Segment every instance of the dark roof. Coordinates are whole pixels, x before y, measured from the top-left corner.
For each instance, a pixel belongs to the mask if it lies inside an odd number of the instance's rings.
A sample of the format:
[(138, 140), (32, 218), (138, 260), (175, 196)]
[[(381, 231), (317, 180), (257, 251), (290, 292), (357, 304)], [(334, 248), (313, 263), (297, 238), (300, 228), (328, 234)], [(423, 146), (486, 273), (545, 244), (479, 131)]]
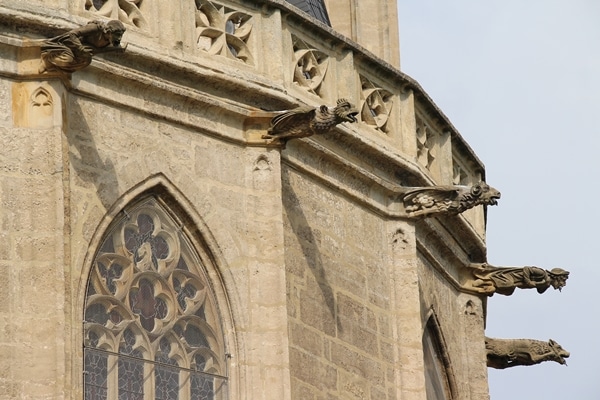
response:
[(324, 1), (325, 0), (285, 0), (289, 3), (322, 22), (331, 27), (331, 24)]

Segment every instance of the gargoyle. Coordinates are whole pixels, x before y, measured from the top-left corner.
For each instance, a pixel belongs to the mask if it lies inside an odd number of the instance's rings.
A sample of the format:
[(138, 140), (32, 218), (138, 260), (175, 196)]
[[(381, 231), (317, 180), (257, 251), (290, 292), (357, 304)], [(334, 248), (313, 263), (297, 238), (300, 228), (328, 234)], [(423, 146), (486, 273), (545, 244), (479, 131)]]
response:
[(322, 105), (316, 109), (311, 107), (300, 107), (285, 112), (274, 117), (271, 121), (271, 125), (267, 134), (262, 136), (263, 139), (269, 139), (268, 144), (278, 140), (284, 148), (288, 140), (326, 133), (337, 125), (343, 122), (356, 122), (357, 109), (345, 99), (338, 99), (336, 107), (329, 107)]
[(544, 293), (551, 286), (559, 291), (564, 287), (569, 276), (569, 272), (560, 268), (554, 268), (549, 271), (534, 266), (516, 267), (496, 267), (483, 262), (482, 264), (471, 264), (471, 272), (474, 278), (465, 286), (469, 289), (491, 296), (495, 293), (510, 296), (517, 288), (525, 289), (534, 288), (540, 293)]
[(551, 339), (548, 342), (530, 339), (497, 339), (485, 337), (485, 343), (487, 354), (487, 366), (498, 369), (503, 369), (515, 366), (526, 366), (538, 364), (545, 361), (555, 361), (562, 365), (566, 365), (565, 358), (569, 357), (570, 353), (562, 348), (558, 343)]
[(435, 186), (429, 187), (411, 188), (401, 196), (402, 198), (407, 216), (412, 217), (427, 217), (433, 214), (458, 214), (477, 205), (497, 205), (497, 201), (501, 196), (500, 192), (484, 182), (480, 182), (472, 186)]
[(45, 40), (41, 45), (41, 63), (38, 71), (42, 73), (46, 71), (55, 70), (71, 73), (84, 68), (91, 63), (93, 55), (102, 52), (125, 49), (119, 45), (126, 28), (119, 20), (112, 20), (108, 22), (98, 21), (92, 21), (80, 28), (75, 29), (50, 39)]

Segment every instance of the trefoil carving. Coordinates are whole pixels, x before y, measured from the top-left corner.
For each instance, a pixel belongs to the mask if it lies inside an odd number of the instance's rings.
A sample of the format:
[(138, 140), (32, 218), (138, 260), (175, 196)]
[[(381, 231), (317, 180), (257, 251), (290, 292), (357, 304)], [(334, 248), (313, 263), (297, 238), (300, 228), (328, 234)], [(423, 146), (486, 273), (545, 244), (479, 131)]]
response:
[(335, 107), (330, 107), (323, 105), (317, 108), (302, 106), (282, 113), (274, 117), (271, 121), (271, 125), (267, 134), (262, 136), (263, 139), (268, 139), (268, 143), (279, 142), (285, 149), (285, 144), (291, 139), (307, 137), (317, 134), (323, 134), (328, 132), (337, 125), (344, 122), (348, 122), (352, 123), (357, 121), (356, 116), (358, 112), (350, 102), (345, 99), (338, 99), (337, 103)]
[(484, 182), (480, 182), (472, 186), (463, 186), (459, 185), (451, 186), (440, 186), (409, 188), (401, 196), (407, 216), (413, 218), (418, 218), (434, 216), (442, 214), (458, 214), (477, 205), (497, 205), (498, 200), (501, 196), (500, 192)]
[(33, 92), (31, 96), (31, 106), (33, 109), (46, 110), (51, 110), (53, 106), (53, 100), (51, 95), (45, 88), (39, 88)]
[(252, 16), (206, 0), (195, 0), (196, 4), (196, 42), (198, 48), (212, 55), (220, 55), (232, 59), (239, 60), (251, 65), (254, 64), (253, 58), (250, 50), (248, 44), (252, 29)]
[(110, 51), (122, 51), (125, 49), (120, 45), (122, 37), (126, 29), (122, 23), (116, 20), (112, 20), (107, 22), (101, 21), (92, 21), (80, 28), (75, 29), (50, 39), (44, 40), (41, 45), (41, 61), (39, 69), (40, 73), (56, 70), (67, 73), (71, 73), (82, 69), (90, 64), (94, 55), (100, 53)]
[(547, 361), (553, 361), (566, 366), (566, 359), (570, 356), (569, 352), (563, 349), (561, 345), (551, 339), (547, 342), (533, 339), (498, 339), (485, 337), (485, 343), (487, 354), (487, 366), (492, 368), (503, 369), (518, 366), (528, 366), (538, 364)]
[(551, 287), (560, 291), (564, 287), (569, 276), (569, 272), (560, 268), (554, 268), (548, 271), (538, 267), (533, 266), (515, 267), (497, 267), (484, 263), (471, 264), (469, 269), (473, 278), (466, 283), (465, 288), (486, 295), (491, 296), (495, 293), (508, 296), (513, 294), (516, 288), (525, 289), (536, 289), (539, 294), (544, 293), (547, 289)]

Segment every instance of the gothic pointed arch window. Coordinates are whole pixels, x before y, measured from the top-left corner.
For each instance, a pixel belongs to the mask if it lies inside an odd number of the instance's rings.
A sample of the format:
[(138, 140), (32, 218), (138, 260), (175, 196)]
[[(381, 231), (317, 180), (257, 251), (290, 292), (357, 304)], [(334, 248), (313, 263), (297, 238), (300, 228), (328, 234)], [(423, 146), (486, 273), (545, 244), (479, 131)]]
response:
[(123, 210), (105, 233), (93, 261), (86, 293), (84, 325), (84, 387), (85, 399), (186, 400), (227, 400), (227, 376), (225, 343), (216, 302), (204, 265), (192, 242), (165, 205), (157, 198), (149, 198)]
[(437, 318), (432, 314), (428, 320), (423, 334), (422, 341), (424, 358), (425, 374), (426, 392), (427, 400), (451, 400), (455, 398), (456, 389), (449, 358)]

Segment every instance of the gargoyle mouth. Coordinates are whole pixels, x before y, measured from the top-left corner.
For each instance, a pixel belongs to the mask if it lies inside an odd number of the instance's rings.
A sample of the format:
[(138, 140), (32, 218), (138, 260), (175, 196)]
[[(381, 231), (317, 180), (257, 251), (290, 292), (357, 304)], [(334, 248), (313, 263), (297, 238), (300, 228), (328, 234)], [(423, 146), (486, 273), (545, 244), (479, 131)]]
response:
[(356, 116), (358, 115), (358, 111), (354, 111), (347, 113), (345, 116), (345, 120), (349, 122), (353, 122), (353, 123), (357, 122), (357, 120)]
[(498, 193), (491, 196), (490, 197), (488, 202), (488, 206), (489, 205), (493, 206), (498, 205), (498, 201), (501, 197), (501, 195), (498, 191)]
[(567, 358), (571, 355), (568, 353), (566, 354), (562, 354), (558, 356), (558, 363), (562, 365), (567, 365), (567, 361), (564, 359)]

